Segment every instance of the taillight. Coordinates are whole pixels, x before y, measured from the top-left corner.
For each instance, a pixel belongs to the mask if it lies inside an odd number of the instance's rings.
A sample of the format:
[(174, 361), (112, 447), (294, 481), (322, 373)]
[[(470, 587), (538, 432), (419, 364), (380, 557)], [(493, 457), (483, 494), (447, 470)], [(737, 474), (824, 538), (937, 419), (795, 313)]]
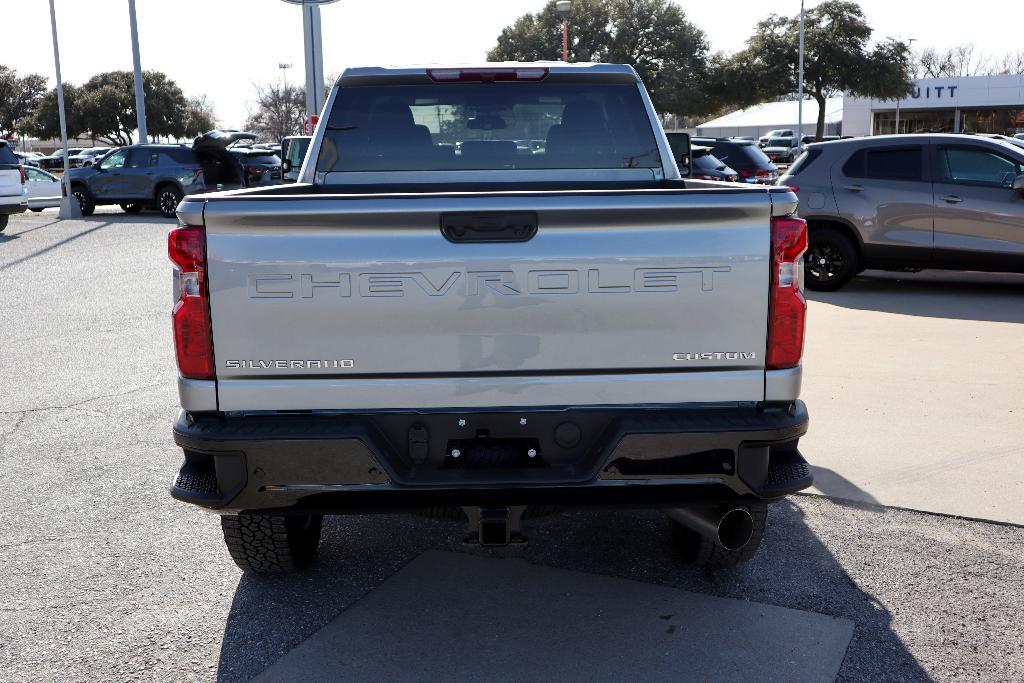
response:
[(761, 178), (766, 178), (771, 175), (770, 171), (766, 169), (758, 169), (755, 174), (756, 177)]
[(23, 165), (19, 165), (20, 179), (22, 185), (26, 184), (27, 180), (27, 174)]
[(739, 172), (740, 177), (744, 178), (748, 178), (753, 176), (753, 173), (748, 169), (741, 169)]
[(173, 331), (178, 367), (182, 376), (191, 379), (209, 380), (215, 378), (215, 371), (207, 278), (206, 235), (204, 226), (180, 226), (170, 231), (168, 238), (168, 251), (170, 259), (176, 268), (178, 298), (172, 312)]
[(467, 81), (491, 83), (501, 81), (540, 81), (547, 77), (549, 71), (547, 67), (520, 67), (518, 68), (495, 68), (473, 69), (450, 68), (440, 69), (428, 69), (427, 74), (430, 79), (436, 82), (448, 82)]
[(802, 356), (806, 311), (806, 303), (803, 293), (803, 255), (806, 250), (808, 241), (806, 220), (793, 217), (776, 217), (771, 219), (771, 288), (769, 306), (769, 325), (767, 343), (766, 369), (790, 368), (799, 364)]
[(261, 175), (265, 169), (261, 167), (255, 166), (249, 166), (247, 169), (248, 172), (253, 175)]

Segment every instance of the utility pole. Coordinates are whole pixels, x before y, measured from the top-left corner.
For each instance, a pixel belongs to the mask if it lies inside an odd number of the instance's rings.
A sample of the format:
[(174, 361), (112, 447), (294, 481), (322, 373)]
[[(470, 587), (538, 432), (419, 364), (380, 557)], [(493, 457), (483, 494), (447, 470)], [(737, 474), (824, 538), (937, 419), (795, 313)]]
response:
[(130, 27), (133, 54), (134, 70), (134, 85), (137, 115), (138, 143), (147, 145), (148, 141), (142, 70), (141, 66), (138, 35), (135, 0), (128, 0), (129, 9)]
[(800, 149), (803, 135), (802, 122), (803, 121), (802, 112), (804, 100), (804, 67), (805, 23), (804, 0), (801, 0), (799, 31), (798, 79), (798, 128), (797, 133), (798, 149)]
[(54, 59), (56, 75), (56, 88), (58, 104), (59, 121), (63, 150), (64, 171), (62, 179), (62, 195), (58, 216), (63, 219), (81, 217), (80, 206), (70, 193), (69, 163), (67, 129), (61, 72), (56, 19), (55, 13), (54, 0), (50, 0), (50, 10)]

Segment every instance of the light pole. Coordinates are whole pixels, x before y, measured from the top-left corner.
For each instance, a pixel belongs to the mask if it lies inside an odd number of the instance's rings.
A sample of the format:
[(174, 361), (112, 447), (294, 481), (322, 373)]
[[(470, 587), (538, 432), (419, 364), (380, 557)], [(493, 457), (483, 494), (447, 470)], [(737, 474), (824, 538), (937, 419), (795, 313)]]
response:
[[(895, 127), (894, 134), (900, 134), (899, 123), (900, 125), (900, 99), (896, 99), (896, 114)], [(912, 43), (916, 41), (916, 37), (907, 39), (908, 49), (912, 48)], [(893, 41), (897, 41), (897, 39), (888, 35), (886, 39)]]
[(555, 5), (556, 12), (562, 17), (562, 61), (568, 63), (568, 20), (571, 9), (571, 4), (570, 0), (558, 0)]
[(798, 150), (803, 136), (802, 121), (802, 113), (804, 98), (804, 55), (805, 33), (805, 23), (804, 0), (801, 0), (800, 12), (799, 33), (798, 72), (798, 132), (797, 130)]
[(56, 75), (56, 87), (59, 121), (63, 150), (64, 171), (62, 179), (62, 194), (59, 211), (59, 218), (76, 218), (81, 217), (80, 206), (70, 194), (69, 161), (67, 131), (57, 32), (57, 27), (55, 13), (54, 0), (50, 0), (50, 10), (55, 69)]
[(134, 74), (134, 85), (137, 115), (138, 143), (143, 144), (148, 144), (148, 138), (143, 82), (143, 77), (141, 67), (137, 25), (135, 0), (128, 0), (129, 9), (130, 27), (133, 54)]
[(306, 120), (308, 124), (312, 124), (313, 118), (319, 114), (325, 103), (320, 6), (339, 1), (337, 0), (282, 0), (291, 4), (301, 5), (303, 14), (304, 51), (306, 90)]
[(287, 79), (286, 70), (292, 67), (292, 64), (288, 63), (279, 63), (279, 69), (282, 69), (283, 88), (287, 96)]

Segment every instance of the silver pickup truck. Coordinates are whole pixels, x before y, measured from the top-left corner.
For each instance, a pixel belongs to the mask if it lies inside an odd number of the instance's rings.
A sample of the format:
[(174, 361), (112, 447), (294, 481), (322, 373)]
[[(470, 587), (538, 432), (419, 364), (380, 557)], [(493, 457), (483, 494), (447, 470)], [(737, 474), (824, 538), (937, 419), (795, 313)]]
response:
[(619, 65), (490, 64), (477, 68), (359, 68), (346, 70), (333, 88), (296, 184), (185, 197), (168, 245), (175, 272), (173, 325), (182, 409), (173, 431), (185, 459), (170, 491), (175, 498), (217, 511), (231, 556), (246, 571), (267, 572), (303, 568), (317, 552), (323, 515), (425, 509), (468, 521), (468, 542), (499, 546), (522, 539), (522, 517), (570, 506), (627, 506), (665, 509), (677, 549), (692, 563), (727, 566), (750, 559), (761, 541), (769, 502), (811, 485), (811, 472), (796, 446), (809, 421), (799, 393), (805, 308), (802, 286), (806, 228), (790, 189), (688, 180), (686, 150), (675, 160), (646, 92), (632, 67)]

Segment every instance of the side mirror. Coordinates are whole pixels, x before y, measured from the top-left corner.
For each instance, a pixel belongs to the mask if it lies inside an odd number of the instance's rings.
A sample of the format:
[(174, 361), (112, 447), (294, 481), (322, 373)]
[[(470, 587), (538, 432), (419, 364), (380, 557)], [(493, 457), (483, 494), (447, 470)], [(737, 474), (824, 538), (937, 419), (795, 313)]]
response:
[(282, 172), (287, 173), (291, 170), (292, 166), (291, 162), (287, 159), (282, 159)]
[(1018, 175), (1015, 176), (1012, 182), (1012, 189), (1020, 192), (1024, 192), (1024, 175)]
[(688, 133), (674, 133), (671, 147), (673, 151), (679, 172), (682, 177), (690, 177), (692, 165), (691, 141)]

